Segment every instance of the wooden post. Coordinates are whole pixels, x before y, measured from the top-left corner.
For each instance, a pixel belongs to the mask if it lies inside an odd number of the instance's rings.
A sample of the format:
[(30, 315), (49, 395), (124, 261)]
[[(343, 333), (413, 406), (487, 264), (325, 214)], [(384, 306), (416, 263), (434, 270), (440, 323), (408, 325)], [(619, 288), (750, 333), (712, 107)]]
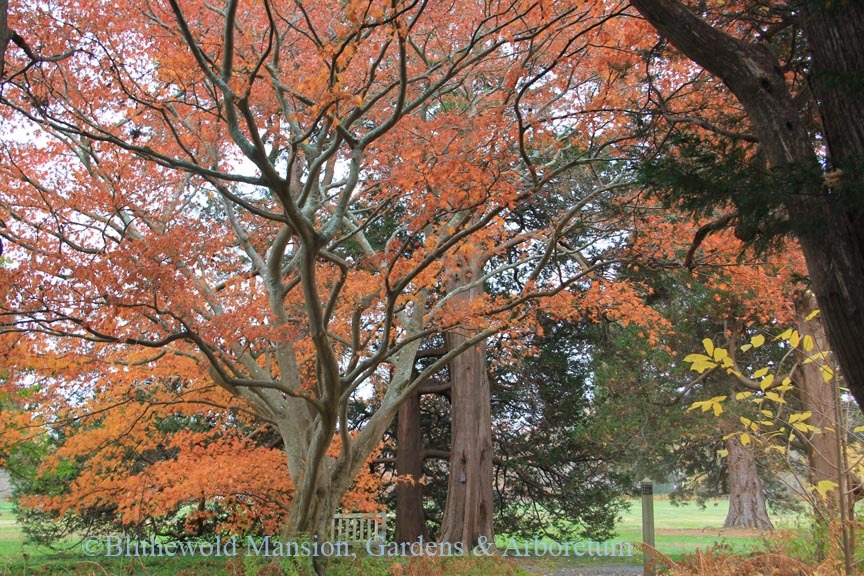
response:
[[(651, 480), (646, 478), (641, 482), (642, 502), (642, 527), (643, 543), (652, 548), (655, 548), (654, 529), (653, 490), (653, 484)], [(643, 572), (645, 576), (655, 576), (655, 558), (647, 549), (643, 551)]]

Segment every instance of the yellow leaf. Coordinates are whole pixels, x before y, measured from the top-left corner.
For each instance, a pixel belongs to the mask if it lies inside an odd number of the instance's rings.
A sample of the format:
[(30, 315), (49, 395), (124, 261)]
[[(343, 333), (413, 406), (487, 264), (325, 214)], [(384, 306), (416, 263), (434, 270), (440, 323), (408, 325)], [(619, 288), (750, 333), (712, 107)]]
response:
[(864, 432), (864, 426), (858, 426), (853, 429), (853, 432), (857, 433)]
[[(721, 362), (728, 359), (728, 351), (724, 348), (718, 348), (720, 347), (714, 349), (713, 357), (716, 361)], [(731, 365), (731, 360), (730, 363)]]
[(768, 374), (760, 383), (760, 388), (764, 391), (768, 389), (772, 384), (775, 378), (773, 374)]
[(781, 454), (785, 454), (786, 450), (785, 446), (775, 445), (771, 445), (765, 450), (775, 450), (781, 453)]
[(810, 356), (803, 361), (803, 364), (807, 364), (811, 363), (815, 361), (824, 359), (826, 357), (826, 353), (824, 352), (820, 352)]
[(687, 362), (691, 363), (691, 370), (699, 372), (700, 374), (710, 369), (716, 368), (717, 364), (709, 357), (701, 354), (691, 354), (683, 359)]
[(735, 398), (736, 400), (740, 400), (745, 399), (749, 397), (753, 394), (751, 391), (744, 391), (742, 392), (737, 392)]
[(792, 336), (793, 330), (794, 329), (790, 328), (785, 331), (775, 338), (775, 340), (787, 340)]
[(824, 365), (819, 367), (822, 374), (822, 377), (825, 382), (829, 382), (833, 377), (833, 370), (830, 366)]
[(729, 456), (728, 455), (728, 450), (724, 449), (721, 449), (717, 451), (718, 456), (723, 457)]
[(765, 367), (758, 370), (753, 374), (753, 378), (760, 378), (764, 376), (769, 372), (770, 368), (766, 367)]
[(789, 338), (789, 341), (793, 348), (798, 348), (798, 347), (800, 343), (800, 335), (797, 330), (794, 330)]
[(747, 351), (753, 347), (752, 344), (745, 344), (740, 347), (741, 352), (742, 351), (745, 352)]
[(804, 432), (808, 432), (808, 425), (803, 423), (797, 422), (793, 424), (792, 425), (792, 426), (800, 431)]
[(805, 318), (805, 321), (808, 321), (812, 319), (817, 316), (820, 312), (820, 311), (821, 310), (817, 309), (813, 311)]
[(713, 341), (709, 338), (705, 338), (702, 342), (705, 349), (708, 355), (709, 356), (713, 356), (714, 351), (715, 347)]
[(716, 417), (724, 412), (721, 402), (727, 399), (727, 396), (716, 396), (708, 400), (695, 402), (688, 408), (688, 412), (695, 409), (700, 408), (703, 412), (707, 412), (708, 410), (712, 410)]
[(776, 402), (785, 404), (786, 402), (784, 399), (774, 392), (768, 392), (765, 394), (765, 398), (773, 401)]
[(828, 492), (838, 487), (838, 484), (832, 481), (828, 480), (820, 480), (816, 486), (811, 488), (816, 490), (823, 498), (826, 497)]
[(791, 380), (788, 376), (782, 380), (781, 385), (775, 388), (775, 391), (784, 392), (793, 389), (793, 387), (791, 384)]
[(763, 409), (759, 411), (767, 417), (772, 418), (775, 416), (771, 410)]
[(815, 345), (814, 340), (811, 335), (805, 335), (803, 341), (803, 346), (804, 350), (808, 352), (812, 350), (813, 349)]
[(749, 445), (751, 442), (751, 437), (746, 433), (742, 433), (740, 439), (742, 445), (745, 446)]
[(765, 341), (765, 337), (760, 334), (756, 334), (758, 335), (753, 336), (750, 341), (753, 347), (753, 348), (757, 348), (763, 345)]
[(812, 411), (800, 412), (802, 413), (791, 414), (789, 418), (789, 424), (806, 420), (812, 416)]
[(745, 425), (743, 426), (751, 426), (749, 425), (753, 422), (751, 420), (747, 418), (742, 416), (740, 419), (741, 423)]

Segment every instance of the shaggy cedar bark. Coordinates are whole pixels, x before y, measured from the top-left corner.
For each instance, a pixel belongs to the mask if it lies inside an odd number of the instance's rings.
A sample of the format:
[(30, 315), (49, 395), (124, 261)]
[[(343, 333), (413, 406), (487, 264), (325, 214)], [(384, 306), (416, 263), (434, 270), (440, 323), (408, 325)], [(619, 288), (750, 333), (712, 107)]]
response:
[(421, 392), (417, 392), (400, 406), (397, 418), (397, 436), (398, 446), (396, 458), (397, 474), (401, 477), (410, 476), (410, 481), (398, 481), (397, 486), (396, 527), (395, 538), (396, 542), (416, 542), (421, 537), (428, 538), (423, 507), (423, 487), (419, 482), (423, 475), (424, 449), (420, 427)]
[[(726, 34), (703, 21), (677, 0), (631, 0), (632, 5), (664, 36), (693, 61), (724, 81), (747, 112), (766, 158), (773, 169), (801, 174), (800, 181), (785, 205), (789, 218), (803, 227), (799, 240), (806, 259), (813, 288), (820, 306), (830, 342), (852, 393), (860, 406), (864, 406), (864, 228), (861, 201), (855, 197), (861, 186), (861, 160), (864, 155), (864, 101), (855, 86), (864, 70), (864, 37), (859, 33), (864, 25), (864, 2), (802, 2), (803, 29), (813, 56), (814, 91), (822, 118), (824, 135), (834, 167), (848, 167), (835, 190), (829, 191), (817, 176), (821, 168), (805, 124), (800, 117), (777, 60), (766, 46), (749, 43)], [(841, 194), (844, 189), (854, 194)]]
[(742, 445), (738, 435), (732, 435), (725, 441), (728, 452), (729, 480), (729, 509), (724, 524), (724, 528), (752, 528), (772, 530), (773, 526), (767, 514), (766, 502), (762, 483), (758, 475), (757, 465), (752, 450)]
[[(799, 365), (794, 376), (800, 388), (803, 410), (813, 414), (806, 422), (820, 429), (820, 433), (811, 435), (807, 444), (811, 484), (815, 485), (824, 480), (839, 483), (841, 464), (845, 469), (849, 464), (842, 461), (842, 446), (838, 437), (838, 430), (843, 431), (843, 423), (838, 421), (838, 415), (842, 413), (838, 406), (838, 396), (834, 380), (827, 382), (823, 379), (821, 366), (825, 360)], [(802, 337), (810, 335), (815, 345), (811, 351), (803, 351), (804, 357), (829, 350), (827, 338), (823, 324), (818, 318), (805, 321), (818, 308), (814, 295), (808, 291), (795, 298), (796, 314), (799, 318), (799, 331)], [(855, 503), (864, 496), (861, 479), (847, 469), (845, 477), (845, 486), (848, 497), (846, 504), (848, 514), (852, 517)], [(828, 510), (823, 506), (817, 506), (816, 514), (825, 514), (826, 521), (837, 515), (840, 499), (839, 490), (829, 491)], [(834, 370), (833, 359), (829, 357), (828, 361)]]
[[(864, 150), (864, 96), (861, 91), (864, 80), (861, 75), (864, 70), (864, 40), (861, 36), (861, 31), (864, 27), (864, 5), (860, 2), (828, 2), (824, 0), (808, 0), (801, 3), (803, 17), (801, 22), (813, 60), (813, 68), (810, 85), (819, 103), (819, 110), (832, 163), (840, 167), (856, 161), (860, 170), (861, 155)], [(860, 185), (860, 172), (856, 176)]]
[[(821, 362), (813, 362), (796, 367), (796, 379), (800, 388), (803, 411), (813, 412), (807, 423), (821, 429), (820, 433), (811, 435), (807, 447), (811, 483), (815, 485), (824, 480), (837, 482), (840, 468), (839, 461), (837, 429), (835, 385), (831, 382), (825, 382), (822, 377)], [(814, 348), (810, 353), (804, 352), (805, 356), (829, 349), (822, 324), (816, 320), (804, 321), (818, 307), (811, 292), (805, 292), (798, 296), (795, 303), (796, 314), (799, 318), (799, 331), (802, 337), (810, 335), (814, 342)], [(839, 504), (837, 490), (831, 492), (829, 506), (836, 514)], [(827, 513), (829, 518), (833, 516), (829, 510), (817, 510), (817, 513)]]
[[(493, 512), (493, 452), (491, 410), (491, 397), (484, 345), (479, 343), (451, 361), (449, 365), (451, 385), (451, 423), (452, 429), (450, 473), (447, 498), (441, 529), (441, 541), (462, 543), (466, 548), (475, 546), (482, 535), (489, 542), (493, 542), (492, 516)], [(464, 286), (481, 275), (481, 265), (472, 263), (455, 273), (452, 281), (455, 286)], [(446, 334), (447, 349), (454, 349), (471, 337), (470, 330), (458, 329)], [(456, 296), (465, 304), (480, 295), (482, 287), (475, 286)]]
[(820, 237), (824, 256), (812, 265), (808, 263), (830, 343), (849, 387), (860, 406), (864, 406), (864, 202), (860, 199), (864, 185), (864, 63), (864, 2), (826, 2), (822, 0), (807, 0), (801, 3), (803, 29), (812, 58), (811, 88), (817, 101), (831, 168), (841, 170), (842, 174), (826, 202), (829, 219), (825, 228), (814, 235)]

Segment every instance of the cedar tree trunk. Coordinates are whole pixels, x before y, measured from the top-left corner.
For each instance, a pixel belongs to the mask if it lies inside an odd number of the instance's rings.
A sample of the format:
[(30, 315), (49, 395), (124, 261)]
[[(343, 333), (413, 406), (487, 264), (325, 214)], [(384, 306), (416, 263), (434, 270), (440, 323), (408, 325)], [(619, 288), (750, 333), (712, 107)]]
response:
[(728, 452), (729, 496), (729, 510), (724, 524), (724, 528), (754, 528), (772, 530), (773, 526), (768, 516), (763, 486), (758, 474), (756, 461), (751, 449), (741, 444), (739, 435), (732, 435), (725, 441)]
[[(837, 429), (838, 430), (835, 381), (827, 382), (822, 377), (822, 365), (831, 360), (827, 359), (800, 365), (796, 370), (796, 381), (800, 388), (803, 411), (813, 412), (806, 422), (820, 429), (820, 433), (812, 434), (808, 440), (807, 447), (811, 484), (816, 485), (821, 481), (826, 480), (837, 483), (840, 471)], [(799, 332), (802, 337), (809, 336), (813, 339), (814, 347), (810, 352), (803, 351), (805, 356), (829, 351), (828, 345), (821, 322), (816, 318), (809, 321), (804, 320), (817, 308), (814, 296), (808, 291), (797, 296), (795, 304), (799, 325)], [(836, 489), (830, 493), (832, 497), (828, 504), (828, 510), (817, 508), (815, 512), (829, 522), (839, 510), (839, 493)]]
[[(466, 548), (475, 546), (482, 535), (489, 542), (493, 542), (492, 516), (493, 512), (493, 448), (491, 424), (491, 399), (484, 344), (480, 343), (452, 360), (449, 365), (451, 385), (451, 453), (447, 500), (442, 523), (440, 540), (448, 542), (462, 542)], [(466, 266), (454, 274), (453, 284), (464, 285), (481, 275), (480, 265)], [(452, 349), (462, 344), (471, 335), (469, 330), (457, 329), (446, 334), (447, 348)], [(470, 302), (483, 288), (474, 287), (458, 295), (464, 302)]]
[(428, 539), (423, 503), (423, 488), (420, 482), (423, 475), (424, 449), (420, 427), (421, 392), (417, 392), (400, 406), (397, 418), (397, 450), (396, 463), (397, 473), (400, 478), (397, 484), (397, 503), (395, 541), (400, 542), (416, 542), (421, 537)]
[[(808, 445), (808, 456), (812, 485), (826, 479), (839, 484), (839, 471), (847, 466), (842, 455), (843, 446), (837, 432), (844, 430), (844, 423), (837, 420), (842, 411), (838, 406), (837, 379), (826, 382), (822, 376), (821, 365), (826, 362), (836, 372), (832, 354), (826, 359), (800, 365), (796, 370), (796, 380), (801, 391), (803, 410), (813, 412), (806, 422), (820, 429), (820, 433), (811, 435)], [(818, 316), (808, 321), (804, 320), (818, 308), (813, 292), (806, 291), (796, 297), (796, 313), (799, 318), (799, 332), (802, 337), (810, 335), (815, 345), (811, 351), (803, 350), (804, 357), (829, 351), (828, 342), (823, 325)], [(861, 479), (847, 469), (845, 483), (849, 497), (846, 505), (849, 517), (854, 517), (854, 504), (864, 496)], [(836, 515), (839, 503), (839, 491), (831, 491), (833, 500), (830, 505)]]

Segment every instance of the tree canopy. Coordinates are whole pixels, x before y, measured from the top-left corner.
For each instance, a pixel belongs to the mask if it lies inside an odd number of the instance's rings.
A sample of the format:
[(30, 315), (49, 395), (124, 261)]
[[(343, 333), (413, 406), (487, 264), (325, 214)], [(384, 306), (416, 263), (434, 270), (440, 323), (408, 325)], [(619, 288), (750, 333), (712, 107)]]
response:
[[(131, 360), (150, 367), (175, 357), (189, 358), (223, 390), (246, 401), (255, 415), (279, 429), (296, 491), (288, 521), (291, 530), (319, 532), (406, 397), (445, 364), (494, 333), (532, 331), (532, 313), (547, 303), (567, 311), (592, 284), (598, 307), (612, 309), (614, 294), (633, 294), (633, 305), (615, 314), (639, 316), (635, 290), (603, 281), (602, 272), (619, 259), (605, 247), (620, 231), (597, 212), (597, 197), (623, 185), (619, 175), (604, 168), (617, 158), (610, 144), (625, 136), (604, 110), (616, 107), (618, 69), (614, 50), (588, 51), (609, 38), (602, 25), (626, 6), (600, 3), (468, 3), (453, 11), (448, 5), (420, 2), (227, 3), (220, 9), (207, 3), (170, 1), (143, 4), (29, 4), (11, 13), (11, 29), (27, 31), (26, 50), (8, 49), (3, 91), (2, 236), (9, 245), (2, 310), (3, 329), (31, 359), (62, 355), (64, 365), (96, 367), (109, 380)], [(528, 205), (556, 197), (561, 175), (582, 171), (582, 185), (567, 192), (571, 200), (536, 227), (516, 225)], [(424, 339), (458, 328), (470, 334), (419, 373), (413, 360)], [(346, 410), (353, 396), (376, 393), (376, 411), (352, 437)], [(59, 396), (93, 388), (93, 379), (66, 371), (51, 382)], [(465, 262), (489, 263), (452, 282)], [(474, 291), (473, 287), (495, 286), (505, 276), (508, 290)], [(334, 434), (341, 438), (338, 456), (326, 455)]]
[[(492, 337), (502, 347), (495, 361), (519, 365), (546, 327), (605, 321), (633, 331), (641, 349), (665, 352), (676, 327), (652, 301), (660, 269), (689, 273), (767, 237), (776, 249), (796, 234), (842, 370), (859, 403), (864, 403), (864, 265), (860, 200), (862, 100), (854, 91), (863, 53), (854, 33), (864, 14), (858, 3), (736, 1), (718, 8), (671, 0), (470, 1), (453, 4), (415, 0), (294, 0), (288, 3), (184, 0), (22, 2), (12, 8), (0, 3), (0, 231), (5, 253), (0, 279), (0, 333), (8, 375), (3, 383), (0, 457), (49, 430), (54, 463), (90, 448), (91, 471), (65, 470), (80, 479), (99, 468), (126, 467), (124, 483), (184, 461), (190, 451), (205, 459), (242, 451), (270, 462), (280, 445), (288, 475), (269, 477), (263, 499), (287, 503), (288, 532), (323, 534), (330, 516), (365, 473), (399, 407), (447, 366), (461, 393), (472, 377), (484, 393), (455, 402), (454, 422), (486, 421), (490, 407), (484, 346)], [(782, 295), (802, 273), (794, 246), (786, 246), (789, 259), (760, 266), (730, 266), (704, 283), (719, 299), (713, 312), (732, 342), (754, 322), (779, 322), (792, 306)], [(538, 418), (555, 416), (549, 395), (565, 399), (588, 381), (564, 380), (567, 390), (541, 384), (547, 362), (562, 364), (548, 349), (522, 364), (526, 384), (509, 401), (528, 406), (525, 394), (544, 404)], [(193, 489), (169, 482), (147, 487), (169, 493), (150, 514), (169, 514)], [(491, 444), (488, 434), (459, 425), (452, 442)], [(128, 418), (150, 424), (121, 442), (107, 439)], [(490, 490), (491, 453), (483, 464), (450, 475), (480, 474)], [(477, 539), (478, 527), (455, 524), (448, 538)], [(251, 505), (210, 484), (226, 507)], [(255, 440), (259, 426), (280, 439), (272, 447)], [(482, 509), (476, 524), (491, 527), (491, 510)], [(197, 409), (167, 409), (183, 400)]]

